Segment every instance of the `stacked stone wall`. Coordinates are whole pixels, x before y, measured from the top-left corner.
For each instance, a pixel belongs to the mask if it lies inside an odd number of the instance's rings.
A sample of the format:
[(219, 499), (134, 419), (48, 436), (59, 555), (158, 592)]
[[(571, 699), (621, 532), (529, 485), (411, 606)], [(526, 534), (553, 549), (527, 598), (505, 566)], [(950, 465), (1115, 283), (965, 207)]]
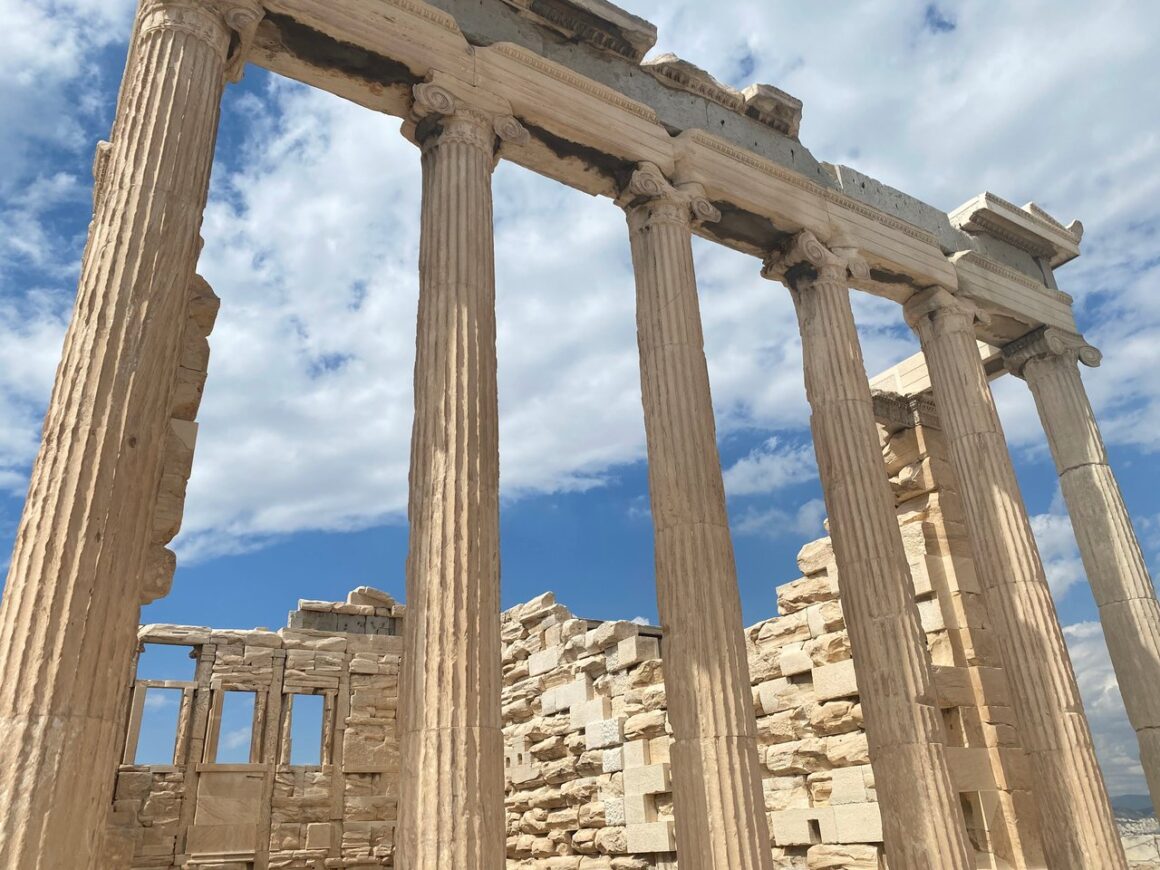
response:
[[(112, 867), (152, 870), (174, 867), (250, 870), (246, 861), (210, 863), (215, 830), (199, 821), (199, 779), (250, 773), (262, 783), (244, 795), (257, 807), (252, 858), (257, 868), (391, 867), (398, 794), (398, 754), (395, 730), (402, 608), (365, 589), (342, 604), (303, 601), (282, 632), (224, 632), (176, 627), (145, 627), (143, 640), (197, 645), (202, 663), (197, 682), (186, 687), (177, 765), (166, 767), (121, 766), (111, 829)], [(677, 858), (663, 667), (664, 638), (656, 627), (578, 618), (548, 593), (504, 613), (502, 623), (508, 867), (544, 870), (673, 870)], [(831, 542), (825, 537), (804, 546), (796, 561), (803, 576), (777, 589), (779, 615), (745, 630), (763, 774), (763, 789), (778, 867), (877, 870), (884, 867), (881, 819)], [(905, 422), (882, 426), (883, 456), (893, 491), (944, 722), (951, 772), (980, 868), (1042, 866), (1026, 761), (973, 565), (938, 422), (906, 412)], [(203, 743), (214, 735), (214, 690), (253, 689), (267, 698), (254, 723), (256, 750), (249, 770), (216, 770)], [(298, 692), (326, 693), (326, 756), (316, 769), (290, 766), (285, 699)], [(890, 662), (882, 662), (882, 679), (890, 679)]]
[[(561, 870), (639, 870), (676, 867), (676, 839), (673, 822), (668, 728), (659, 630), (624, 622), (597, 623), (577, 618), (547, 594), (504, 614), (504, 713), (507, 750), (509, 866)], [(764, 774), (764, 793), (781, 867), (880, 868), (881, 822), (844, 623), (835, 584), (825, 575), (804, 578), (778, 591), (783, 614), (746, 630)]]
[[(397, 813), (398, 749), (395, 723), (402, 638), (394, 634), (404, 609), (382, 593), (362, 587), (341, 603), (302, 601), (283, 631), (222, 631), (170, 625), (144, 625), (138, 635), (142, 643), (189, 645), (200, 662), (194, 682), (135, 681), (124, 763), (119, 767), (106, 840), (106, 867), (130, 870), (168, 870), (179, 867), (212, 870), (320, 870), (325, 867), (372, 868), (390, 864)], [(172, 765), (138, 765), (132, 762), (148, 686), (182, 688), (183, 695)], [(224, 692), (253, 692), (254, 706), (249, 763), (216, 763)], [(322, 695), (323, 711), (318, 765), (291, 765), (292, 699), (301, 695)]]

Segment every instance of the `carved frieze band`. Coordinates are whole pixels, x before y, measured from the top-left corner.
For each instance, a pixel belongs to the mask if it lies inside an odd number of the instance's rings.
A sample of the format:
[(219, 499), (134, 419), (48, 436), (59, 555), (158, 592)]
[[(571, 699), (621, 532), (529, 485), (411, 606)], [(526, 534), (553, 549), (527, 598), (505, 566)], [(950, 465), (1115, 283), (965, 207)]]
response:
[(708, 222), (718, 222), (721, 218), (721, 213), (703, 194), (703, 188), (698, 184), (673, 185), (656, 164), (644, 162), (638, 165), (617, 201), (620, 206), (630, 213), (643, 206), (649, 206), (651, 223), (666, 220), (692, 225)]
[(1003, 348), (1003, 357), (1006, 368), (1017, 376), (1022, 376), (1026, 364), (1036, 358), (1057, 356), (1074, 359), (1090, 367), (1098, 367), (1102, 360), (1102, 354), (1098, 349), (1088, 344), (1081, 336), (1052, 327), (1043, 326), (1012, 342)]
[(937, 412), (933, 399), (928, 393), (915, 396), (907, 396), (885, 391), (873, 391), (872, 396), (874, 415), (877, 422), (893, 431), (904, 428), (914, 428), (920, 425), (940, 428)]
[(414, 86), (412, 112), (417, 121), (439, 119), (440, 123), (417, 135), (424, 149), (439, 143), (458, 142), (479, 148), (494, 155), (498, 141), (521, 145), (529, 141), (530, 135), (520, 121), (510, 114), (489, 112), (466, 104), (447, 89), (433, 82), (424, 82)]

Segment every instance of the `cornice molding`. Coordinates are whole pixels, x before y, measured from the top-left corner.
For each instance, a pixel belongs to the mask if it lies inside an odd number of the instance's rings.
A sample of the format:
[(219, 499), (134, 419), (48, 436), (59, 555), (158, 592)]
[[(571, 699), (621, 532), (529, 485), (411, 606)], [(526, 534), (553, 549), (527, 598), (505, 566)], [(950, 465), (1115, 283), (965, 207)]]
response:
[(1017, 283), (1070, 306), (1074, 301), (1073, 297), (1064, 292), (1047, 286), (1022, 272), (995, 261), (976, 251), (964, 251), (952, 255), (951, 261), (957, 268), (961, 262), (975, 266), (999, 276), (1005, 280)]
[(568, 68), (547, 59), (521, 46), (509, 42), (493, 44), (490, 48), (500, 54), (604, 102), (624, 110), (651, 123), (659, 124), (658, 116), (652, 108), (630, 99), (614, 89), (577, 74)]
[(463, 35), (454, 16), (428, 4), (414, 0), (379, 0), (379, 1), (424, 19), (438, 26), (443, 29), (458, 35)]
[(1078, 256), (1084, 227), (1077, 221), (1067, 228), (1033, 202), (1021, 208), (989, 192), (984, 192), (947, 214), (952, 226), (972, 234), (984, 234), (1003, 241), (1035, 257), (1047, 260), (1053, 268), (1061, 265)]

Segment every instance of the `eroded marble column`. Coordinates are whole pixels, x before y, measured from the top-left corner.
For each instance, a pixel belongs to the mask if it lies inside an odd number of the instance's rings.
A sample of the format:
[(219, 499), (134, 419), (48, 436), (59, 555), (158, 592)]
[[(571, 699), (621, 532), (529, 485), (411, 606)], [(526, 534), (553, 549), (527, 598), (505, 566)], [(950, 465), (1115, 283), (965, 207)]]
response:
[(882, 807), (884, 842), (891, 868), (930, 868), (935, 854), (940, 868), (974, 868), (974, 859), (967, 838), (961, 806), (949, 775), (941, 714), (935, 696), (928, 655), (915, 601), (913, 584), (887, 476), (883, 469), (871, 395), (849, 297), (849, 273), (866, 272), (866, 264), (851, 249), (827, 249), (809, 231), (800, 233), (788, 251), (767, 260), (765, 276), (784, 281), (791, 290), (799, 319), (807, 396), (812, 410), (811, 425), (837, 565), (841, 600), (850, 638), (876, 786)]
[(445, 89), (430, 83), (415, 86), (416, 138), (421, 145), (423, 178), (418, 326), (409, 506), (410, 540), (407, 567), (407, 605), (400, 707), (402, 775), (395, 865), (403, 870), (491, 870), (505, 866), (505, 830), (501, 680), (499, 546), (499, 454), (492, 197), (491, 184), (499, 137), (512, 138), (527, 134), (512, 117), (497, 118), (464, 105)]
[(720, 218), (711, 204), (694, 190), (674, 189), (655, 166), (643, 164), (634, 174), (620, 201), (627, 213), (637, 291), (637, 323), (655, 549), (658, 610), (664, 630), (664, 681), (674, 742), (671, 749), (674, 804), (679, 862), (684, 870), (771, 870), (772, 861), (741, 612), (703, 341), (691, 242), (692, 221)]
[(1079, 361), (1094, 367), (1100, 363), (1100, 353), (1077, 337), (1045, 326), (1003, 349), (1008, 368), (1027, 382), (1035, 401), (1051, 449), (1088, 580), (1099, 609), (1104, 635), (1128, 715), (1139, 739), (1141, 761), (1154, 804), (1160, 805), (1160, 604), (1123, 497), (1111, 469), (1098, 425), (1080, 376)]
[(960, 493), (977, 572), (985, 591), (988, 612), (993, 620), (1023, 744), (1028, 754), (1046, 858), (1051, 868), (1124, 868), (1126, 864), (1067, 650), (977, 347), (974, 306), (937, 287), (916, 294), (906, 305), (906, 317), (920, 338)]
[(259, 4), (208, 0), (145, 0), (139, 9), (112, 137), (99, 162), (94, 215), (82, 264), (78, 292), (9, 569), (0, 626), (0, 866), (30, 870), (95, 867), (111, 790), (133, 654), (143, 585), (174, 398), (224, 83), (241, 32), (251, 33), (262, 12)]

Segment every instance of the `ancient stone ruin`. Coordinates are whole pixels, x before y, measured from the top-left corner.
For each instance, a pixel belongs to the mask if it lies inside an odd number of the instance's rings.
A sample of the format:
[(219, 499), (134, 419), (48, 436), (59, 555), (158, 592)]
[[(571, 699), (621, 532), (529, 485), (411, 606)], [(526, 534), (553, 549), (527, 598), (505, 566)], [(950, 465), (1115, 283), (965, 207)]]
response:
[[(231, 870), (394, 866), (408, 870), (492, 870), (505, 866), (754, 870), (781, 867), (985, 867), (1128, 867), (988, 381), (1009, 371), (1027, 382), (1044, 425), (1154, 798), (1160, 798), (1160, 608), (1078, 372), (1101, 357), (1082, 337), (1053, 271), (1077, 256), (1083, 227), (985, 193), (947, 214), (845, 167), (818, 162), (798, 140), (802, 103), (769, 84), (735, 90), (672, 54), (644, 60), (658, 37), (652, 25), (602, 0), (141, 0), (110, 140), (96, 149), (93, 215), (76, 301), (0, 611), (0, 866), (30, 870), (119, 867)], [(304, 604), (282, 632), (137, 626), (140, 605), (167, 593), (192, 459), (217, 297), (195, 271), (222, 93), (251, 63), (400, 119), (423, 164), (422, 228), (406, 610), (365, 589), (340, 606)], [(578, 619), (546, 597), (500, 615), (498, 446), (491, 173), (501, 158), (613, 203), (625, 213), (636, 279), (638, 333), (661, 631)], [(755, 270), (789, 288), (798, 313), (814, 439), (832, 539), (801, 551), (802, 579), (779, 590), (780, 617), (743, 629), (702, 336), (691, 244), (693, 234), (753, 256)], [(869, 381), (850, 302), (851, 290), (893, 299), (921, 342), (922, 354)], [(137, 766), (138, 729), (151, 691), (181, 694), (172, 765)], [(198, 659), (192, 680), (128, 680), (140, 644), (188, 644)], [(220, 762), (222, 711), (242, 694), (253, 704), (247, 760)], [(321, 703), (317, 764), (294, 764), (294, 719)]]

